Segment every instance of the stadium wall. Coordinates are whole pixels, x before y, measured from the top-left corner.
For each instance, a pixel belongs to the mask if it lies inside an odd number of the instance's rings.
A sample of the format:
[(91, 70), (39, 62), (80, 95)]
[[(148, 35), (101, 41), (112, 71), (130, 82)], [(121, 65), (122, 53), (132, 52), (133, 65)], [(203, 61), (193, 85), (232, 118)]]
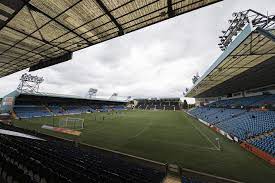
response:
[(271, 164), (271, 165), (275, 166), (275, 158), (274, 158), (270, 155), (253, 146), (247, 143), (243, 142), (239, 145), (248, 151), (265, 160)]
[(231, 93), (226, 96), (213, 97), (203, 98), (195, 98), (196, 107), (197, 106), (201, 106), (209, 104), (213, 102), (219, 101), (220, 100), (224, 100), (240, 98), (244, 97), (257, 96), (263, 95), (268, 93), (269, 94), (275, 94), (275, 85), (271, 85), (267, 86), (258, 88), (250, 89), (251, 90), (240, 91), (235, 93)]

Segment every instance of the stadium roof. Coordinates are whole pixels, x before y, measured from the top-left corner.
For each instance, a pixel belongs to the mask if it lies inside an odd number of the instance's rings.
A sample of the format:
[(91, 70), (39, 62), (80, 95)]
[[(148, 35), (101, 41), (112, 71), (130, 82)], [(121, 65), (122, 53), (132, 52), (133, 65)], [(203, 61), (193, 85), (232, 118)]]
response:
[(251, 23), (247, 24), (243, 30), (233, 41), (214, 63), (186, 94), (187, 97), (194, 97), (198, 98), (209, 97), (215, 97), (225, 95), (232, 93), (269, 85), (274, 84), (275, 68), (275, 16), (272, 16), (269, 21), (265, 26), (255, 26)]
[(156, 23), (220, 1), (222, 0), (118, 0), (49, 0), (1, 0), (0, 5), (0, 77), (5, 76), (24, 69), (30, 67), (30, 71), (36, 70), (72, 59), (72, 52), (82, 49), (131, 32)]
[(161, 97), (163, 98), (155, 97), (151, 97), (149, 98), (134, 98), (134, 100), (150, 100), (157, 101), (155, 100), (169, 101), (178, 101), (181, 99), (178, 97)]
[(65, 98), (72, 99), (89, 100), (96, 101), (100, 101), (117, 102), (126, 103), (129, 101), (123, 100), (117, 100), (111, 99), (99, 98), (95, 97), (93, 98), (89, 98), (73, 95), (60, 94), (52, 93), (38, 92), (40, 93), (20, 93), (20, 95), (31, 96), (45, 97), (58, 98)]
[(123, 100), (115, 99), (117, 100), (112, 99), (98, 98), (99, 97), (89, 98), (83, 97), (75, 95), (71, 95), (61, 94), (51, 93), (41, 92), (33, 93), (21, 92), (17, 90), (15, 90), (4, 97), (4, 98), (7, 97), (12, 96), (16, 97), (21, 96), (27, 96), (36, 97), (34, 96), (41, 97), (57, 98), (70, 99), (88, 100), (94, 101), (98, 101), (116, 102), (126, 103), (129, 101)]

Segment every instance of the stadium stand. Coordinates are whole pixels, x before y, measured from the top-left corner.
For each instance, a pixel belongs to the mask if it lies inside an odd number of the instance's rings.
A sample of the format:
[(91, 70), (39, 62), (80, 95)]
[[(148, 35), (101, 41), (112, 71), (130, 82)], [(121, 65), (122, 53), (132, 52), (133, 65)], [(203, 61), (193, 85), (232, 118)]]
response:
[(271, 156), (275, 156), (275, 137), (274, 133), (269, 133), (271, 134), (265, 134), (260, 136), (253, 139), (248, 140), (247, 142), (256, 147), (266, 152), (267, 153), (273, 155)]
[[(84, 183), (88, 182), (113, 183), (143, 183), (159, 183), (169, 181), (171, 177), (168, 171), (168, 165), (125, 154), (98, 148), (93, 146), (89, 146), (79, 143), (46, 135), (38, 132), (0, 123), (0, 130), (10, 131), (9, 135), (0, 132), (0, 181), (4, 183)], [(232, 182), (231, 180), (205, 174), (201, 172), (198, 172), (188, 169), (179, 170), (181, 181), (185, 183), (200, 183), (207, 182), (226, 183)], [(10, 132), (16, 132), (21, 134), (13, 134)]]
[[(4, 135), (0, 135), (0, 175), (8, 182), (20, 182), (24, 183), (35, 182), (47, 182), (51, 183), (64, 182), (116, 182), (145, 182), (149, 183), (156, 182), (161, 182), (165, 175), (166, 174), (162, 171), (123, 160), (117, 154), (110, 157), (105, 156), (95, 150), (76, 147), (72, 144), (69, 144), (59, 140), (50, 139), (45, 141), (31, 139)], [(10, 126), (4, 125), (0, 123), (2, 129), (25, 132), (26, 130), (21, 129)]]
[(14, 109), (14, 111), (19, 118), (29, 118), (36, 117), (47, 116), (51, 116), (51, 114), (45, 107), (36, 105), (15, 105), (13, 111)]
[[(217, 108), (217, 105), (210, 104), (210, 105), (203, 107), (198, 107), (189, 111), (191, 115), (204, 121), (211, 125), (211, 126), (221, 130), (233, 138), (237, 138), (239, 142), (240, 141), (246, 142), (269, 154), (275, 158), (275, 146), (274, 142), (275, 140), (274, 135), (264, 135), (271, 133), (271, 134), (275, 133), (275, 111), (265, 110), (261, 109), (262, 104), (266, 105), (258, 100), (257, 101), (259, 109), (255, 109), (255, 102), (247, 102), (258, 98), (262, 98), (264, 102), (267, 100), (260, 95), (259, 97), (255, 97), (246, 99), (233, 99), (237, 102), (232, 102), (232, 99), (228, 101), (224, 100), (223, 102), (215, 102), (221, 104), (226, 104), (227, 108)], [(233, 109), (231, 108), (235, 103), (241, 101), (246, 109)], [(248, 108), (253, 104), (253, 110)], [(226, 105), (222, 105), (223, 107)]]
[[(275, 127), (275, 111), (270, 111), (264, 110), (266, 111), (251, 109), (246, 109), (216, 108), (218, 107), (213, 108), (211, 104), (205, 107), (200, 107), (190, 110), (189, 113), (198, 118), (218, 128), (231, 135), (232, 137), (236, 137), (240, 140), (244, 141), (250, 138), (258, 136), (265, 133), (274, 131)], [(231, 102), (224, 100), (223, 103), (232, 103), (232, 100), (228, 100)], [(242, 99), (243, 103), (247, 103), (249, 105), (250, 103)], [(239, 99), (235, 101), (240, 101)], [(249, 106), (244, 106), (247, 107)]]
[(252, 108), (268, 107), (271, 108), (275, 103), (275, 95), (260, 95), (258, 96), (253, 96), (241, 98), (237, 98), (226, 100), (220, 100), (207, 105), (213, 107), (220, 107), (239, 108), (243, 108), (241, 107)]
[(218, 108), (200, 107), (201, 108), (197, 108), (189, 112), (198, 118), (202, 119), (209, 122), (210, 124), (214, 124), (218, 123), (227, 119), (230, 119), (236, 116), (245, 112), (245, 110), (239, 109), (234, 109)]
[(146, 110), (180, 110), (181, 108), (181, 103), (180, 98), (148, 98), (146, 99), (135, 99), (137, 102), (136, 108)]
[(10, 105), (3, 105), (1, 111), (5, 111), (5, 110), (9, 113), (13, 113), (15, 118), (25, 118), (42, 117), (51, 116), (66, 115), (86, 113), (95, 112), (105, 112), (117, 110), (125, 110), (127, 102), (125, 101), (120, 101), (100, 99), (92, 99), (82, 98), (74, 96), (70, 96), (51, 94), (38, 93), (34, 94), (26, 93), (21, 93), (17, 91), (14, 91), (3, 98), (8, 98), (12, 101)]
[(232, 22), (238, 22), (236, 25), (230, 24), (228, 30), (224, 31), (219, 45), (223, 52), (219, 58), (214, 63), (206, 72), (206, 73), (195, 82), (193, 87), (187, 92), (186, 96), (195, 98), (197, 107), (188, 111), (192, 115), (211, 128), (232, 140), (236, 141), (243, 147), (249, 151), (275, 165), (274, 149), (275, 115), (275, 85), (274, 81), (275, 65), (275, 34), (274, 30), (275, 22), (275, 15), (264, 15), (253, 10), (248, 10), (237, 13), (233, 13), (233, 18)]

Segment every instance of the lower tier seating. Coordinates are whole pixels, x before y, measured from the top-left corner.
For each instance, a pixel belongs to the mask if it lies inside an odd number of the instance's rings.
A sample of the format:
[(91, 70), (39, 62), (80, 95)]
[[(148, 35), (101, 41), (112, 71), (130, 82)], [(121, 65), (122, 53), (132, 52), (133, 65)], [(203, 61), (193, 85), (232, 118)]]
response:
[(259, 111), (248, 111), (250, 112), (246, 112), (241, 115), (231, 119), (227, 120), (221, 122), (216, 125), (218, 128), (222, 129), (228, 133), (232, 134), (232, 135), (237, 137), (242, 140), (244, 140), (250, 137), (259, 135), (272, 130), (275, 129), (275, 112), (273, 111), (267, 111), (263, 112)]
[(24, 118), (40, 117), (43, 116), (51, 116), (51, 114), (44, 106), (28, 105), (16, 105), (14, 108), (14, 112), (16, 113), (17, 117)]
[(81, 105), (60, 105), (56, 104), (54, 105), (43, 106), (29, 105), (15, 105), (14, 107), (14, 111), (19, 118), (25, 118), (42, 117), (56, 115), (80, 114), (83, 113), (100, 111), (101, 112), (107, 112), (111, 110), (124, 110), (127, 108), (124, 106), (107, 106), (105, 105), (97, 106), (97, 108), (92, 108), (95, 106)]
[(248, 141), (248, 143), (249, 143), (254, 146), (262, 150), (267, 153), (271, 154), (274, 158), (275, 156), (275, 133), (271, 134), (273, 135), (264, 135)]
[(190, 111), (191, 114), (196, 117), (208, 122), (208, 123), (212, 124), (216, 124), (227, 119), (230, 119), (235, 117), (241, 114), (246, 112), (246, 110), (240, 109), (234, 109), (218, 108), (200, 107), (201, 108), (196, 108)]
[[(275, 111), (261, 111), (238, 109), (217, 108), (205, 107), (199, 107), (189, 111), (193, 116), (203, 120), (216, 127), (224, 131), (232, 136), (236, 137), (240, 140), (244, 141), (255, 137), (262, 136), (264, 137), (263, 134), (274, 131), (275, 127)], [(274, 136), (271, 137), (266, 137), (262, 139), (260, 137), (259, 142), (257, 140), (253, 141), (253, 145), (274, 156), (274, 150), (275, 144), (272, 149), (267, 142), (271, 142), (274, 140)]]
[[(97, 182), (104, 183), (110, 182), (119, 183), (127, 182), (136, 183), (160, 183), (165, 176), (164, 172), (124, 160), (118, 155), (114, 154), (109, 156), (104, 155), (97, 150), (78, 148), (71, 144), (66, 143), (62, 141), (53, 140), (43, 141), (11, 136), (0, 135), (0, 172), (2, 177), (8, 182), (29, 183), (27, 182), (52, 183), (71, 183), (76, 182), (87, 183)], [(6, 127), (11, 131), (12, 127)], [(5, 128), (2, 124), (1, 128)], [(14, 128), (15, 131), (18, 128)]]

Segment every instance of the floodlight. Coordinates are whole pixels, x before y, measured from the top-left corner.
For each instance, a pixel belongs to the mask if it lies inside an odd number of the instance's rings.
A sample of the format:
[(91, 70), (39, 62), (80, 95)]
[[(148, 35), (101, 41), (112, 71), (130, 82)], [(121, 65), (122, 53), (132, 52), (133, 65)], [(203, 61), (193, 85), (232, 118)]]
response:
[(241, 27), (237, 27), (237, 31), (242, 31), (242, 28)]
[(239, 25), (239, 27), (244, 27), (245, 25), (244, 21), (243, 23), (242, 21)]
[(239, 15), (237, 14), (239, 13), (236, 12), (232, 13), (232, 15), (233, 17), (237, 17)]
[(240, 15), (242, 16), (240, 16), (243, 20), (246, 16), (246, 15), (242, 13)]

